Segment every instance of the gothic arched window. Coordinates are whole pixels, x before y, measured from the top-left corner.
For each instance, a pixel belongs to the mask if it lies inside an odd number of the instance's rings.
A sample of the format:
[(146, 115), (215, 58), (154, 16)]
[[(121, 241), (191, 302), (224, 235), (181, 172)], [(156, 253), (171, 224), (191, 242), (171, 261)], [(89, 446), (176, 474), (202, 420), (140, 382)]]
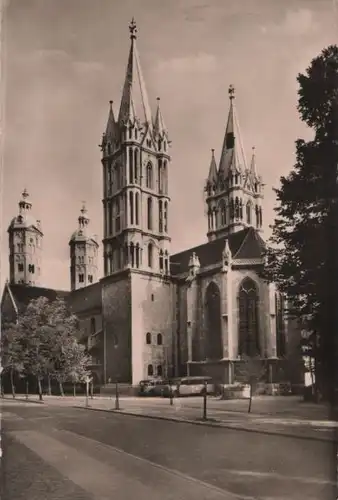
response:
[(140, 264), (140, 247), (138, 242), (135, 247), (135, 254), (136, 268), (139, 268)]
[(146, 187), (150, 189), (153, 189), (153, 168), (151, 163), (150, 162), (147, 164), (146, 171)]
[(232, 198), (230, 201), (230, 218), (233, 219), (234, 219), (235, 213), (235, 206), (234, 201)]
[(153, 376), (154, 372), (153, 367), (153, 365), (149, 364), (148, 367), (148, 371), (147, 369), (148, 375), (149, 376)]
[(163, 271), (164, 262), (163, 257), (163, 252), (164, 251), (160, 250), (159, 255), (159, 265), (160, 271)]
[(158, 162), (158, 188), (160, 193), (162, 193), (163, 175), (162, 165), (162, 161), (161, 158)]
[(130, 223), (133, 224), (134, 224), (134, 194), (135, 193), (131, 192), (129, 194), (129, 200), (130, 218)]
[(152, 214), (152, 205), (153, 207), (152, 199), (150, 196), (147, 201), (147, 227), (150, 231), (151, 230), (153, 229)]
[(167, 162), (168, 161), (164, 160), (163, 165), (162, 182), (162, 192), (165, 194), (167, 194), (167, 180), (168, 176), (167, 169)]
[(238, 219), (239, 219), (240, 215), (240, 210), (239, 201), (238, 197), (236, 197), (235, 202), (235, 218)]
[(92, 317), (91, 320), (90, 327), (90, 331), (91, 335), (95, 334), (96, 330), (96, 322), (95, 317)]
[(138, 225), (139, 225), (139, 193), (136, 193), (135, 198), (135, 224)]
[(238, 354), (253, 357), (260, 354), (259, 335), (259, 296), (256, 283), (251, 278), (245, 278), (242, 282), (239, 289), (238, 302), (239, 315), (238, 336), (239, 341), (238, 346)]
[(133, 149), (131, 148), (129, 148), (129, 183), (134, 183), (134, 176), (133, 155)]
[(225, 203), (223, 199), (220, 203), (220, 222), (221, 226), (225, 226), (226, 222), (226, 212)]
[(165, 200), (164, 204), (163, 219), (164, 232), (167, 233), (168, 231), (168, 204)]
[(258, 229), (259, 225), (259, 208), (257, 204), (255, 208), (256, 218), (256, 226)]
[(162, 345), (163, 343), (163, 337), (161, 333), (158, 333), (157, 336), (157, 345)]
[(221, 299), (219, 287), (212, 281), (207, 287), (205, 300), (206, 316), (206, 338), (205, 353), (207, 359), (223, 359), (223, 347), (221, 323)]
[(134, 244), (132, 241), (130, 244), (130, 253), (131, 263), (131, 267), (134, 267), (135, 257), (135, 249)]
[(247, 223), (250, 224), (251, 224), (251, 205), (249, 201), (246, 205), (246, 215)]
[(134, 182), (137, 183), (138, 183), (138, 179), (139, 175), (138, 176), (139, 164), (138, 160), (139, 158), (139, 153), (137, 149), (138, 148), (135, 148), (134, 153)]
[(159, 232), (162, 233), (163, 231), (163, 204), (162, 200), (159, 200)]
[(152, 268), (153, 266), (153, 245), (154, 244), (150, 243), (148, 245), (148, 267)]

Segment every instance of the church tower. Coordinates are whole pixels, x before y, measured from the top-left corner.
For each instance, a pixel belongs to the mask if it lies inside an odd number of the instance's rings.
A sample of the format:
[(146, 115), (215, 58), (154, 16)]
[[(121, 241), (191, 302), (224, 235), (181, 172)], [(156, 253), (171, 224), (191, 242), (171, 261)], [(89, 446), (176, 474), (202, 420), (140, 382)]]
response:
[(235, 88), (231, 85), (229, 89), (230, 109), (218, 169), (213, 149), (210, 167), (205, 189), (207, 196), (206, 200), (208, 211), (208, 230), (207, 234), (209, 241), (225, 236), (250, 226), (254, 227), (257, 231), (262, 231), (262, 213), (263, 185), (261, 176), (257, 174), (256, 165), (255, 149), (252, 150), (252, 156), (249, 166), (247, 164), (235, 108)]
[(31, 212), (32, 205), (29, 199), (29, 195), (26, 189), (25, 189), (19, 202), (19, 214), (13, 218), (8, 228), (9, 242), (10, 284), (22, 284), (36, 286), (40, 286), (41, 267), (42, 247), (43, 233), (42, 233), (40, 221), (35, 219)]
[(70, 250), (70, 271), (71, 289), (72, 291), (89, 285), (93, 283), (97, 280), (98, 264), (98, 244), (95, 237), (89, 233), (88, 227), (90, 220), (87, 215), (87, 210), (84, 203), (83, 205), (78, 220), (78, 229), (73, 233), (69, 242)]
[(128, 268), (159, 274), (169, 275), (169, 257), (170, 239), (168, 231), (168, 216), (170, 200), (168, 193), (168, 178), (170, 159), (168, 151), (170, 143), (160, 107), (160, 100), (158, 99), (155, 117), (152, 116), (141, 68), (136, 41), (136, 25), (133, 19), (129, 27), (131, 42), (127, 68), (119, 112), (116, 119), (111, 100), (107, 125), (101, 144), (104, 186), (103, 202), (104, 218), (104, 275), (107, 276)]

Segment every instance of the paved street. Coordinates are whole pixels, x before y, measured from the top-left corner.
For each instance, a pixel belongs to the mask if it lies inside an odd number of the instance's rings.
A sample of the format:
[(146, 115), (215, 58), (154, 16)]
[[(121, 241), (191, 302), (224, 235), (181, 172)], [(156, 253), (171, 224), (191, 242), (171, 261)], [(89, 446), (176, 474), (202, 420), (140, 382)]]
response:
[(231, 499), (236, 498), (270, 500), (292, 499), (297, 500), (334, 498), (334, 447), (332, 443), (247, 432), (236, 429), (213, 428), (104, 412), (78, 409), (65, 405), (42, 405), (5, 400), (1, 402), (2, 416), (2, 500), (12, 500), (73, 499), (78, 500), (145, 499), (153, 498), (174, 499)]

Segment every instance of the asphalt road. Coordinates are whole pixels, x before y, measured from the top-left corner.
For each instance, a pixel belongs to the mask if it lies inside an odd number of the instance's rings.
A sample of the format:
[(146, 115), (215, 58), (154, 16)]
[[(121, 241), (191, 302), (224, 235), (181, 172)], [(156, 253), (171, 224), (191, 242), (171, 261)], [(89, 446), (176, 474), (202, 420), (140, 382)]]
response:
[(233, 429), (207, 428), (191, 424), (152, 420), (145, 418), (64, 407), (46, 407), (34, 404), (2, 402), (2, 435), (1, 500), (55, 500), (60, 499), (85, 500), (174, 499), (231, 499), (236, 498), (270, 500), (336, 499), (336, 490), (334, 482), (335, 460), (335, 446), (330, 443), (294, 439), (285, 437), (244, 432)]

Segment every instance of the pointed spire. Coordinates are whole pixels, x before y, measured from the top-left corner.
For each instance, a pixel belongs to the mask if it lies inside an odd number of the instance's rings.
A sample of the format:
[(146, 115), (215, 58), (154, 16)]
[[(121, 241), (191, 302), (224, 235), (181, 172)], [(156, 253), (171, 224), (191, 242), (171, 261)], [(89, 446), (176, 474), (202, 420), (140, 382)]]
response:
[(222, 150), (219, 167), (219, 172), (225, 179), (230, 171), (234, 171), (239, 172), (246, 169), (246, 162), (243, 145), (241, 140), (241, 136), (234, 103), (235, 97), (235, 89), (233, 85), (230, 85), (229, 90), (229, 94), (230, 106), (226, 130)]
[(112, 139), (114, 138), (115, 128), (115, 119), (113, 109), (113, 102), (111, 99), (109, 102), (109, 111), (108, 118), (105, 135), (106, 140)]
[(152, 127), (151, 112), (149, 102), (143, 77), (138, 53), (136, 43), (136, 34), (137, 32), (135, 20), (133, 18), (129, 26), (131, 42), (125, 80), (118, 119), (118, 123), (122, 122), (126, 124), (129, 120), (133, 122), (136, 118), (139, 120), (141, 124), (147, 124), (148, 127)]
[(217, 179), (217, 167), (214, 152), (216, 150), (212, 149), (211, 148), (212, 155), (211, 160), (208, 177), (207, 182), (207, 184), (212, 186), (213, 185), (216, 183)]
[(167, 134), (167, 130), (165, 125), (164, 122), (160, 107), (160, 99), (161, 98), (157, 97), (157, 107), (154, 125), (154, 130), (156, 135), (162, 137)]

